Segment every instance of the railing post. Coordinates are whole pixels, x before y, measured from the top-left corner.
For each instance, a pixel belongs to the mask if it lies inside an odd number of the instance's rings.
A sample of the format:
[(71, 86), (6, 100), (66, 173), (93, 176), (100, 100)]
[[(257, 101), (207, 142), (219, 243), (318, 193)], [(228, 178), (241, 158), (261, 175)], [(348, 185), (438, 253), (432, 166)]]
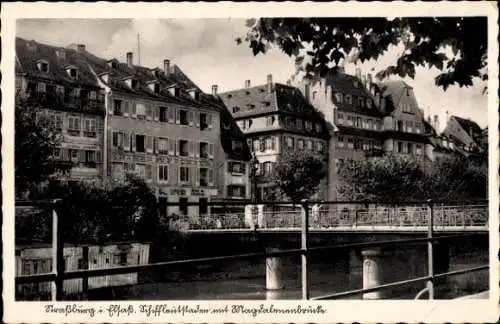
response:
[(309, 223), (308, 225), (309, 217), (309, 206), (307, 200), (302, 200), (303, 213), (302, 214), (301, 240), (301, 247), (302, 251), (301, 260), (302, 287), (302, 300), (309, 300), (308, 273), (308, 269), (307, 265), (308, 257), (308, 250), (307, 245), (308, 233)]
[(52, 286), (51, 293), (53, 301), (61, 301), (63, 297), (63, 285), (64, 281), (62, 277), (64, 273), (64, 243), (62, 239), (63, 230), (62, 225), (62, 217), (59, 217), (57, 210), (60, 200), (56, 199), (53, 201), (52, 216), (52, 258), (53, 268), (52, 270), (56, 276), (55, 280), (52, 282)]
[(428, 217), (428, 238), (429, 240), (427, 244), (428, 248), (428, 276), (430, 277), (427, 283), (428, 294), (430, 300), (434, 299), (434, 269), (433, 246), (433, 240), (432, 242), (433, 234), (434, 207), (433, 201), (430, 198), (428, 201), (429, 210)]

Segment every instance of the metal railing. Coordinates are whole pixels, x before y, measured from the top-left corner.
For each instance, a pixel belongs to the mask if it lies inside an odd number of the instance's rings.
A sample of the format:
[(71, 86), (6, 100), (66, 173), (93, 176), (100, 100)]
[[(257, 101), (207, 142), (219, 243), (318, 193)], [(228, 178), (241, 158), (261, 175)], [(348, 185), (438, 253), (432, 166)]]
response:
[[(234, 255), (159, 262), (145, 265), (131, 265), (119, 267), (65, 272), (64, 266), (63, 245), (61, 238), (62, 219), (57, 211), (60, 200), (25, 202), (16, 202), (16, 206), (48, 205), (52, 206), (52, 257), (53, 267), (51, 273), (15, 276), (15, 286), (28, 283), (52, 282), (51, 296), (54, 301), (64, 301), (63, 280), (82, 278), (80, 279), (109, 275), (125, 274), (151, 270), (180, 267), (240, 260), (259, 259), (281, 256), (301, 256), (301, 276), (302, 300), (318, 300), (335, 299), (393, 288), (405, 286), (416, 283), (428, 283), (425, 289), (430, 299), (434, 299), (434, 289), (435, 281), (442, 278), (480, 271), (489, 269), (489, 264), (485, 265), (438, 274), (434, 274), (434, 256), (433, 247), (436, 242), (451, 239), (463, 238), (468, 233), (456, 235), (434, 236), (435, 203), (430, 200), (419, 204), (425, 204), (427, 209), (427, 237), (393, 240), (308, 247), (310, 207), (313, 202), (303, 201), (299, 204), (302, 208), (301, 221), (301, 248), (257, 253), (250, 253)], [(311, 253), (323, 250), (339, 250), (394, 246), (408, 244), (427, 243), (428, 275), (416, 278), (384, 284), (373, 287), (358, 289), (320, 296), (310, 297), (308, 258)], [(228, 203), (232, 205), (244, 205), (249, 203), (243, 201)], [(209, 205), (220, 206), (224, 202), (208, 202)], [(276, 205), (276, 202), (261, 202), (266, 205)], [(189, 206), (196, 206), (200, 203), (188, 202)], [(352, 204), (366, 204), (366, 202), (348, 202)], [(344, 204), (347, 202), (327, 202), (331, 204), (336, 203)], [(168, 205), (178, 206), (178, 203), (168, 203)], [(422, 296), (422, 290), (417, 297)]]

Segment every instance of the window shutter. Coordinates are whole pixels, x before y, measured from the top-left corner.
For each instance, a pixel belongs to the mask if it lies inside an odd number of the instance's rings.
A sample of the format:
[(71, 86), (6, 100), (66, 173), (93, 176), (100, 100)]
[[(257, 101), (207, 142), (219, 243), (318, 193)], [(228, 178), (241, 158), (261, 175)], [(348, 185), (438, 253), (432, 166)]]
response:
[(195, 127), (199, 128), (200, 126), (200, 113), (201, 112), (198, 111), (194, 112), (195, 123)]
[(277, 137), (272, 136), (271, 138), (270, 136), (271, 142), (271, 149), (274, 150), (275, 150), (276, 144), (275, 146), (276, 138)]
[(159, 112), (160, 114), (159, 108), (160, 110), (159, 106), (152, 106), (153, 116), (153, 117), (155, 121), (159, 121)]
[(130, 139), (131, 141), (131, 134), (127, 132), (123, 133), (123, 135), (124, 139), (123, 140), (123, 150), (126, 151), (130, 151), (131, 144)]
[(207, 114), (207, 120), (208, 128), (211, 129), (213, 128), (213, 121), (212, 114)]
[(246, 164), (244, 163), (240, 163), (241, 171), (241, 173), (245, 174), (246, 172)]
[(260, 151), (263, 152), (265, 151), (265, 138), (261, 138), (260, 141)]
[(209, 186), (213, 186), (213, 171), (214, 170), (210, 169), (208, 171), (208, 180)]
[(247, 139), (247, 144), (249, 148), (250, 151), (253, 151), (252, 141), (251, 139)]
[(131, 148), (134, 153), (136, 150), (136, 138), (135, 133), (131, 133)]
[(214, 144), (210, 143), (209, 146), (209, 158), (212, 159), (214, 158)]
[(85, 162), (85, 151), (83, 150), (79, 150), (79, 162)]
[(132, 117), (136, 118), (137, 116), (137, 112), (136, 103), (134, 102), (132, 102)]
[(167, 139), (168, 145), (169, 156), (170, 155), (175, 155), (175, 141), (172, 139)]
[(170, 123), (173, 123), (174, 119), (174, 114), (175, 108), (171, 107), (168, 107), (167, 110), (168, 118), (167, 116), (169, 124)]
[(96, 151), (96, 162), (101, 163), (99, 162), (103, 162), (102, 161), (101, 151)]
[(158, 153), (159, 149), (158, 148), (158, 139), (157, 137), (153, 137), (153, 151), (154, 153)]
[(198, 141), (194, 141), (193, 143), (194, 147), (194, 157), (200, 157), (199, 150), (200, 152), (200, 143)]
[(194, 142), (192, 141), (188, 141), (188, 153), (189, 157), (193, 157), (194, 155)]
[(180, 109), (176, 109), (175, 112), (175, 124), (180, 124)]
[(180, 152), (180, 144), (179, 139), (176, 139), (175, 142), (175, 146), (174, 144), (175, 150), (174, 155), (181, 155), (179, 154)]
[(124, 116), (129, 116), (130, 108), (130, 102), (128, 101), (124, 101), (123, 104), (123, 108)]
[(154, 108), (151, 105), (147, 104), (145, 105), (146, 115), (146, 119), (148, 120), (152, 120), (153, 116), (152, 108)]
[(188, 122), (190, 126), (193, 126), (194, 116), (194, 112), (192, 111), (188, 111)]
[(146, 136), (146, 146), (147, 144), (146, 150), (147, 152), (152, 153), (153, 151), (153, 137), (151, 136)]
[(199, 187), (200, 185), (200, 171), (198, 166), (194, 166), (196, 167), (193, 167), (194, 173), (193, 171), (194, 177), (193, 175), (194, 181), (194, 183), (196, 187)]
[(65, 148), (61, 149), (62, 156), (62, 160), (65, 161), (66, 161), (70, 160), (69, 155), (69, 150)]

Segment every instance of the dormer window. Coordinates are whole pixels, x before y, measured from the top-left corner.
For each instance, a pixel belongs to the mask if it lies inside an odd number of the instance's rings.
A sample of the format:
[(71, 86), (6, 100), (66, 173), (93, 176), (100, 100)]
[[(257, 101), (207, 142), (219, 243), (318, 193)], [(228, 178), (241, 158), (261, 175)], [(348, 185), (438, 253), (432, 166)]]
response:
[(336, 93), (335, 96), (338, 103), (342, 103), (343, 101), (343, 97), (342, 93)]
[(255, 109), (255, 105), (253, 104), (248, 104), (247, 106), (249, 110), (251, 110)]
[(71, 78), (76, 79), (78, 78), (78, 68), (74, 66), (70, 66), (66, 68), (66, 71)]
[(157, 82), (152, 81), (154, 82), (149, 82), (148, 85), (151, 91), (157, 94), (160, 92), (160, 84)]
[(118, 66), (118, 61), (115, 59), (110, 60), (108, 62), (108, 66), (114, 69), (116, 69)]
[(359, 85), (357, 80), (354, 80), (353, 84), (355, 88), (358, 88)]
[(191, 89), (190, 88), (189, 93), (192, 99), (197, 100), (195, 101), (199, 101), (200, 97), (200, 93), (195, 89)]
[(372, 108), (372, 100), (371, 99), (367, 99), (366, 104), (367, 108), (370, 109)]
[(352, 104), (352, 97), (350, 95), (346, 95), (345, 97), (347, 105), (348, 104)]
[(37, 63), (38, 68), (41, 72), (45, 72), (45, 73), (49, 72), (49, 63), (45, 60), (39, 60)]
[(228, 94), (227, 97), (228, 98), (232, 98), (232, 94)]
[(177, 97), (181, 96), (180, 95), (180, 88), (176, 86), (173, 86), (168, 89), (171, 95)]
[(123, 80), (124, 80), (126, 84), (127, 84), (129, 88), (136, 90), (138, 86), (138, 81), (130, 76), (122, 79)]
[(240, 111), (240, 108), (236, 106), (235, 105), (232, 109), (233, 113), (236, 113)]

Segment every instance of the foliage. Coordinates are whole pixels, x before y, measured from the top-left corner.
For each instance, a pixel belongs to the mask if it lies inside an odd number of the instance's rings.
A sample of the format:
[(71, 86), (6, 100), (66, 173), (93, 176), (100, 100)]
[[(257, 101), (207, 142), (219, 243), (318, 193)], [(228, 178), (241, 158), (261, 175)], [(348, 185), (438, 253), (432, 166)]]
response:
[(298, 151), (300, 152), (287, 153), (283, 155), (276, 165), (275, 172), (275, 178), (274, 180), (283, 193), (294, 202), (298, 202), (304, 199), (308, 199), (316, 192), (321, 181), (327, 174), (327, 165), (324, 156), (306, 151)]
[[(332, 71), (336, 71), (342, 61), (348, 60), (354, 63), (358, 61), (376, 60), (393, 46), (403, 45), (404, 49), (394, 63), (376, 74), (381, 79), (393, 75), (415, 78), (415, 66), (424, 66), (435, 67), (442, 71), (435, 79), (436, 84), (444, 89), (456, 83), (461, 87), (473, 85), (473, 78), (488, 79), (485, 69), (487, 62), (487, 19), (483, 17), (419, 17), (390, 19), (379, 17), (375, 18), (264, 18), (247, 20), (248, 31), (245, 37), (236, 39), (237, 44), (248, 43), (254, 54), (265, 53), (274, 43), (287, 55), (295, 57), (298, 70), (305, 70), (306, 77), (323, 76)], [(450, 47), (454, 57), (449, 57), (442, 52), (445, 47)]]
[[(94, 243), (99, 244), (112, 241), (134, 240), (165, 243), (169, 235), (168, 220), (159, 216), (155, 197), (144, 181), (130, 176), (125, 182), (112, 187), (106, 184), (84, 182), (78, 183), (56, 184), (49, 186), (40, 198), (52, 199), (59, 198), (61, 202), (57, 210), (63, 220), (63, 238), (65, 242), (77, 244), (82, 243)], [(41, 232), (25, 220), (26, 225), (16, 227), (16, 237), (24, 237), (32, 235), (41, 235), (45, 241), (49, 241), (52, 234), (48, 231)], [(47, 208), (42, 215), (50, 215)]]
[(432, 199), (443, 201), (456, 202), (466, 200), (487, 199), (487, 167), (476, 165), (464, 157), (442, 157), (431, 163), (421, 163), (403, 156), (395, 155), (386, 155), (382, 157), (375, 157), (364, 160), (347, 163), (339, 169), (341, 184), (338, 189), (342, 198), (351, 199), (372, 199), (396, 201)]
[(41, 108), (33, 101), (21, 97), (16, 95), (15, 120), (15, 189), (17, 197), (24, 197), (34, 190), (36, 186), (48, 179), (53, 174), (57, 172), (67, 172), (71, 167), (71, 165), (58, 163), (53, 156), (53, 150), (57, 147), (61, 140), (60, 132), (55, 130)]

